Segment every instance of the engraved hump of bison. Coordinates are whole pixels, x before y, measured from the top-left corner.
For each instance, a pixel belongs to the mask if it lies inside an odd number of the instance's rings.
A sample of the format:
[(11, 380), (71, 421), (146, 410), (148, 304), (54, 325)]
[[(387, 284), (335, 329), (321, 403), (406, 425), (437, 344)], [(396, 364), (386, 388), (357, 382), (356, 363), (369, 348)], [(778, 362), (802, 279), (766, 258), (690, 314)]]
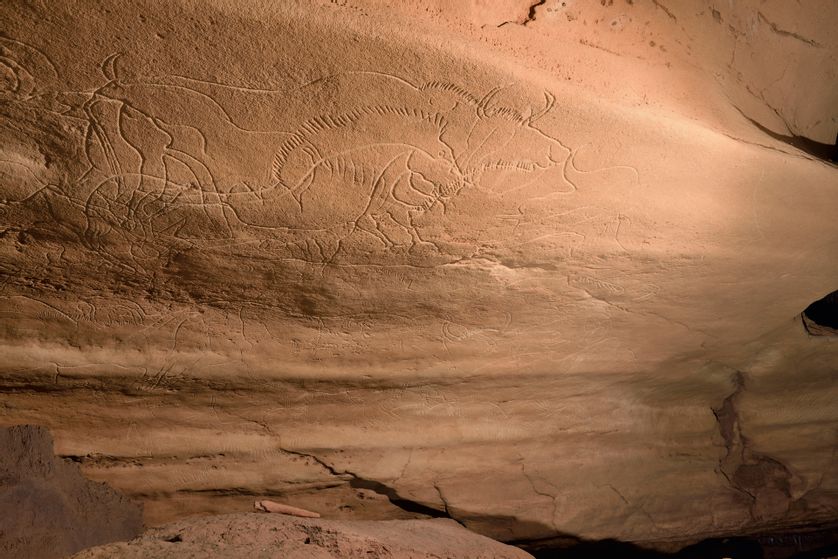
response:
[(79, 177), (69, 179), (86, 221), (84, 237), (93, 245), (116, 230), (146, 240), (173, 236), (183, 238), (274, 238), (325, 234), (340, 240), (359, 232), (371, 235), (385, 248), (423, 243), (417, 217), (446, 205), (466, 188), (490, 197), (543, 197), (574, 190), (565, 173), (571, 151), (535, 125), (553, 106), (553, 97), (546, 93), (540, 107), (507, 104), (503, 97), (511, 88), (496, 88), (480, 95), (460, 85), (436, 80), (416, 85), (401, 77), (377, 72), (350, 72), (329, 76), (286, 90), (255, 89), (177, 76), (138, 77), (125, 70), (117, 55), (102, 62), (105, 85), (83, 95), (73, 114), (88, 122), (82, 142), (89, 166)]

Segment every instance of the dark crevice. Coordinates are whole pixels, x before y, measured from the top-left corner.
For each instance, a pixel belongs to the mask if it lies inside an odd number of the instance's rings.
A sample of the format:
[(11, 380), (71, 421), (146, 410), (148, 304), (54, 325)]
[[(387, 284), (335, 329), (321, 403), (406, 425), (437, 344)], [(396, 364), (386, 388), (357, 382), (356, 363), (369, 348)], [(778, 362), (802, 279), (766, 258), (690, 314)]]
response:
[(183, 541), (181, 534), (177, 534), (172, 536), (166, 537), (165, 536), (164, 541), (171, 543), (179, 543)]
[(424, 515), (435, 518), (448, 518), (462, 524), (460, 520), (452, 516), (445, 502), (443, 510), (415, 501), (400, 496), (394, 488), (375, 480), (368, 479), (346, 470), (341, 471), (336, 469), (332, 465), (313, 454), (297, 451), (282, 449), (286, 453), (293, 454), (311, 459), (321, 466), (334, 476), (346, 479), (352, 488), (367, 489), (386, 497), (395, 506), (407, 512)]
[(834, 144), (822, 143), (803, 136), (785, 135), (776, 132), (768, 128), (741, 112), (747, 120), (761, 131), (774, 139), (792, 146), (810, 155), (822, 160), (833, 163), (838, 163), (838, 135)]
[(506, 542), (526, 550), (539, 559), (592, 559), (609, 558), (632, 559), (714, 559), (726, 557), (738, 559), (823, 559), (838, 555), (838, 525), (803, 528), (782, 532), (755, 533), (732, 537), (709, 538), (686, 546), (677, 551), (671, 552), (658, 551), (629, 542), (614, 539), (598, 540), (586, 540), (570, 536), (563, 536), (532, 541)]
[(526, 26), (526, 25), (535, 20), (536, 14), (536, 9), (540, 6), (544, 5), (546, 2), (546, 0), (539, 0), (533, 4), (529, 7), (527, 16), (525, 20), (523, 21), (522, 25)]
[(510, 24), (516, 24), (526, 26), (530, 23), (535, 20), (536, 16), (536, 11), (539, 6), (543, 6), (546, 2), (546, 0), (538, 0), (530, 5), (524, 18), (516, 21), (504, 21), (497, 25), (498, 28), (503, 27)]
[(801, 317), (803, 322), (804, 327), (809, 334), (821, 336), (826, 335), (838, 335), (838, 291), (835, 291), (809, 305), (803, 312)]
[(379, 482), (359, 477), (350, 473), (353, 477), (349, 482), (350, 487), (372, 490), (376, 493), (387, 497), (390, 502), (395, 506), (407, 512), (421, 514), (436, 518), (449, 518), (455, 520), (447, 510), (441, 511), (430, 506), (418, 502), (403, 498), (391, 487)]

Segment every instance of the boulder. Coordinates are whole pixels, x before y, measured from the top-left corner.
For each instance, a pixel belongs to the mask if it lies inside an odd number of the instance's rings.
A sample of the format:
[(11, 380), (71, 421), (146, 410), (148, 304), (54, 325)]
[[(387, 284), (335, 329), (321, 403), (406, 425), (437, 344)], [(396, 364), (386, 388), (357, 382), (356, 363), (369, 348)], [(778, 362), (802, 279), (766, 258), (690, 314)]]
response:
[(43, 427), (31, 425), (19, 425), (0, 429), (0, 557), (20, 559), (41, 559), (62, 558), (87, 547), (135, 537), (142, 531), (142, 508), (105, 484), (88, 480), (80, 473), (78, 465), (53, 455), (53, 442), (49, 431)]

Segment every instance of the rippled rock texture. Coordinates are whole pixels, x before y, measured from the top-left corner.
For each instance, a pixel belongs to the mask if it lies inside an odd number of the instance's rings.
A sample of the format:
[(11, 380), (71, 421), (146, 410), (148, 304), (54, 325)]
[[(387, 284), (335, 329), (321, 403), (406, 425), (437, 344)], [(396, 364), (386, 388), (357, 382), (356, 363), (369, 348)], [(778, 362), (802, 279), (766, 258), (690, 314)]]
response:
[(836, 337), (809, 335), (801, 311), (838, 287), (838, 173), (834, 165), (791, 145), (831, 145), (836, 133), (836, 10), (830, 1), (793, 7), (787, 2), (604, 1), (600, 2), (226, 2), (48, 2), (13, 0), (2, 3), (0, 181), (1, 423), (37, 422), (53, 428), (59, 452), (80, 462), (85, 473), (144, 501), (149, 525), (192, 513), (247, 511), (255, 498), (273, 498), (337, 519), (447, 516), (496, 539), (613, 538), (661, 548), (714, 536), (834, 522), (838, 505)]

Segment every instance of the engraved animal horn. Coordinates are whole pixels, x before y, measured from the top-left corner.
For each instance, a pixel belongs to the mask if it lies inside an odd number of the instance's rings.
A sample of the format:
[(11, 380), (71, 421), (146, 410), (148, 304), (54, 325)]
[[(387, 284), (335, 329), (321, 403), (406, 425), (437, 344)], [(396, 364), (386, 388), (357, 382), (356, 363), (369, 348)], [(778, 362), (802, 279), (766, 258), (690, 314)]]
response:
[(124, 53), (118, 52), (112, 54), (105, 58), (101, 66), (101, 70), (103, 74), (108, 80), (113, 81), (117, 79), (116, 62)]
[(485, 118), (491, 116), (487, 112), (488, 107), (490, 102), (497, 94), (501, 89), (500, 87), (495, 87), (486, 94), (480, 101), (477, 106), (477, 113), (479, 118)]
[(545, 107), (541, 110), (536, 112), (532, 112), (530, 116), (526, 120), (526, 124), (531, 124), (546, 114), (554, 107), (556, 99), (554, 95), (546, 91), (545, 90), (544, 94), (546, 101)]

